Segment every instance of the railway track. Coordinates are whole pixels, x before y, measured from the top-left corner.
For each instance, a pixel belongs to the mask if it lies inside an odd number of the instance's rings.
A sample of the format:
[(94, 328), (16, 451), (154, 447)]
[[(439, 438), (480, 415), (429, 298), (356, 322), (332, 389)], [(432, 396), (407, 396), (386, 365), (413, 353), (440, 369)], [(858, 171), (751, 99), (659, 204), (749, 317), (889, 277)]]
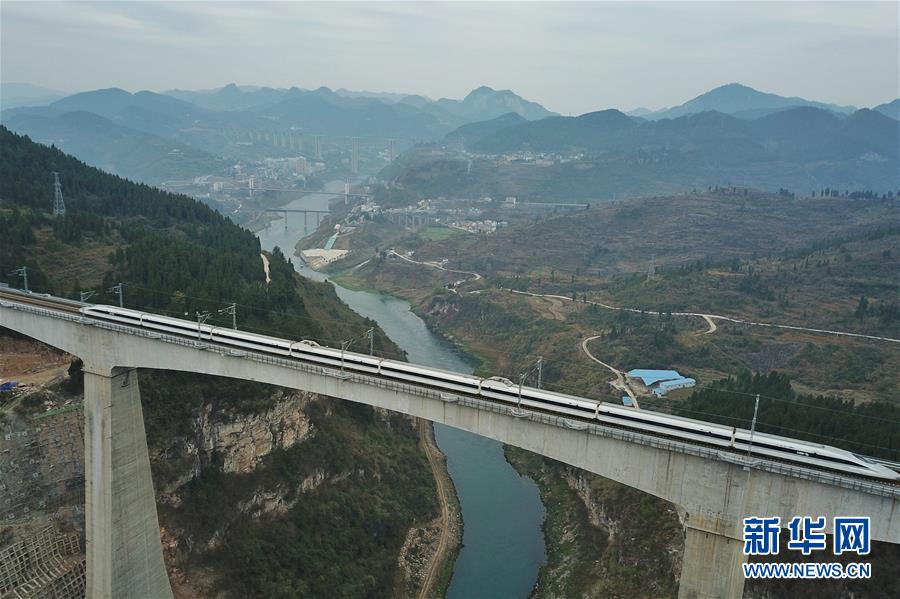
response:
[[(42, 294), (21, 291), (9, 288), (0, 288), (0, 304), (5, 300), (62, 312), (81, 315), (79, 309), (89, 304)], [(893, 481), (844, 472), (840, 470), (814, 466), (786, 459), (781, 459), (769, 456), (765, 458), (756, 458), (755, 461), (769, 461), (821, 472), (867, 482), (873, 482), (895, 488), (900, 487), (900, 481)], [(713, 444), (693, 441), (692, 445), (713, 449), (725, 456), (732, 456), (736, 460), (731, 460), (723, 457), (724, 461), (736, 462), (744, 460), (752, 467), (754, 460), (748, 460), (744, 452)], [(569, 415), (564, 417), (574, 424), (592, 424), (614, 429), (632, 430), (618, 424)], [(684, 439), (656, 432), (645, 431), (640, 434), (686, 443)], [(878, 458), (868, 458), (873, 461), (900, 472), (900, 463), (885, 460)], [(554, 416), (559, 416), (559, 414), (530, 405), (526, 410), (538, 413), (544, 413)], [(480, 396), (467, 396), (508, 407), (505, 403), (493, 399)], [(419, 383), (420, 387), (442, 392), (446, 392), (442, 388)], [(127, 325), (118, 325), (130, 329)]]
[(47, 295), (20, 291), (9, 288), (0, 288), (0, 300), (6, 299), (21, 303), (47, 308), (64, 312), (78, 314), (80, 308), (88, 304), (83, 303)]

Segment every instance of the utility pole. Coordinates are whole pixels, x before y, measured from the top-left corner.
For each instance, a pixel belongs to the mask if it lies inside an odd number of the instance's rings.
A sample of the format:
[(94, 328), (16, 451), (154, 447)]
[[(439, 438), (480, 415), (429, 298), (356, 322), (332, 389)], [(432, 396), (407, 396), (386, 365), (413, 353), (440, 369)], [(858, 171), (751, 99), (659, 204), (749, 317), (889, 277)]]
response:
[(345, 355), (344, 357), (345, 352), (348, 348), (352, 342), (352, 341), (343, 341), (341, 344), (341, 373), (342, 377), (346, 376), (344, 367), (345, 365)]
[(521, 373), (519, 377), (518, 394), (517, 409), (521, 409), (522, 392), (522, 388), (527, 375), (527, 371), (526, 373)]
[(374, 355), (374, 327), (370, 327), (365, 334), (368, 336), (370, 348), (370, 355)]
[(58, 172), (52, 172), (54, 179), (54, 199), (53, 216), (64, 216), (66, 213), (65, 205), (58, 176)]
[(207, 312), (200, 313), (202, 312), (197, 311), (196, 314), (198, 326), (198, 340), (202, 340), (202, 326), (205, 321), (210, 318), (211, 314)]
[(751, 431), (748, 448), (748, 459), (751, 455), (752, 449), (756, 423), (758, 411), (759, 399), (760, 395), (756, 393), (755, 399), (755, 403), (753, 416), (751, 426)]
[(115, 293), (118, 295), (119, 305), (120, 308), (124, 307), (123, 300), (123, 283), (119, 283), (111, 288), (107, 289), (107, 292), (111, 293)]
[(233, 330), (237, 330), (236, 321), (236, 303), (232, 302), (230, 306), (226, 308), (216, 311), (220, 314), (230, 314), (232, 317), (232, 326)]
[(12, 276), (21, 276), (23, 280), (23, 288), (26, 292), (29, 291), (28, 285), (27, 272), (27, 266), (22, 266), (22, 267), (14, 270), (9, 273)]
[(541, 355), (538, 359), (536, 367), (537, 369), (537, 388), (540, 389), (542, 388), (542, 374), (543, 358)]
[(351, 140), (352, 145), (351, 152), (351, 172), (355, 174), (358, 173), (359, 151), (359, 137), (352, 137)]
[(97, 293), (95, 290), (89, 290), (87, 291), (80, 291), (80, 302), (82, 303), (86, 303), (88, 299), (89, 299)]

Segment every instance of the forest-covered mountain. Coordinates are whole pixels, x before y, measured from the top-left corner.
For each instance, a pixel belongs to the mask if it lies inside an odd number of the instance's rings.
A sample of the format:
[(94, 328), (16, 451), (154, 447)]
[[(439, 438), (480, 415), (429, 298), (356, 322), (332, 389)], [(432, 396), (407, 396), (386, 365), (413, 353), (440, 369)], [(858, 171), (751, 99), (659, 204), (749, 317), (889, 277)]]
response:
[[(268, 386), (182, 374), (140, 371), (141, 389), (162, 526), (167, 531), (168, 566), (190, 578), (195, 592), (242, 598), (251, 592), (263, 597), (324, 596), (393, 596), (402, 577), (397, 558), (409, 529), (435, 517), (437, 508), (430, 468), (419, 446), (419, 436), (408, 419), (395, 415), (376, 415), (372, 409), (318, 397), (300, 397)], [(270, 282), (266, 281), (258, 238), (196, 201), (101, 172), (54, 148), (43, 146), (0, 126), (0, 281), (20, 286), (11, 269), (27, 265), (31, 290), (75, 297), (83, 288), (98, 291), (95, 302), (114, 303), (109, 287), (124, 283), (124, 306), (180, 316), (206, 310), (225, 326), (228, 318), (216, 311), (236, 301), (239, 328), (328, 343), (359, 337), (374, 325), (376, 352), (400, 358), (399, 351), (373, 323), (357, 315), (338, 299), (332, 286), (300, 278), (278, 248), (268, 256)], [(208, 447), (211, 426), (247, 428), (277, 418), (277, 442), (268, 450), (255, 450), (249, 463), (236, 468), (230, 456), (248, 449), (231, 447), (224, 436)], [(58, 172), (67, 203), (65, 217), (51, 216), (53, 171)], [(276, 503), (254, 507), (261, 497)], [(290, 416), (280, 417), (271, 410), (288, 410)], [(290, 560), (267, 559), (275, 555), (291, 556)]]

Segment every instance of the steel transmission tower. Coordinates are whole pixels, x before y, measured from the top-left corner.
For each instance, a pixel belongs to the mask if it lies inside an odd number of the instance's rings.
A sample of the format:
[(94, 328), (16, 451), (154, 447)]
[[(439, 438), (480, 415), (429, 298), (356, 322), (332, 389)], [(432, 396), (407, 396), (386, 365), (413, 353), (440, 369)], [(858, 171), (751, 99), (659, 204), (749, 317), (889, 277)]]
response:
[(61, 185), (58, 178), (58, 172), (53, 172), (54, 180), (54, 197), (53, 216), (64, 216), (66, 213), (66, 209), (61, 189)]
[(388, 143), (389, 163), (393, 163), (395, 159), (395, 139), (388, 139)]
[(322, 160), (322, 135), (314, 135), (315, 151), (315, 156), (317, 160)]
[(354, 137), (350, 139), (352, 143), (351, 156), (351, 173), (358, 173), (359, 153), (359, 137)]

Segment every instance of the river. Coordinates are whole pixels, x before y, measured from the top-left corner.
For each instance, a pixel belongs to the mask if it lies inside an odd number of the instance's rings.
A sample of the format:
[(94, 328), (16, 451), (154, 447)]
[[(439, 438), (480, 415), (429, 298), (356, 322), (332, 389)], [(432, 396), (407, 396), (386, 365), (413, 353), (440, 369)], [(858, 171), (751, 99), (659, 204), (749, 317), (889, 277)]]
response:
[[(546, 559), (542, 527), (545, 513), (536, 485), (531, 479), (519, 476), (505, 459), (501, 443), (436, 423), (435, 432), (437, 444), (447, 456), (448, 469), (458, 493), (464, 526), (463, 545), (456, 563), (447, 596), (452, 599), (514, 599), (528, 596)], [(335, 285), (338, 296), (355, 311), (376, 321), (392, 340), (405, 350), (411, 362), (461, 372), (472, 372), (471, 367), (441, 339), (429, 331), (423, 321), (411, 311), (408, 302), (391, 296), (368, 292), (351, 290)], [(295, 243), (307, 234), (301, 214), (290, 215), (286, 228), (283, 219), (274, 220), (259, 235), (263, 248), (269, 250), (278, 245), (288, 257), (293, 254)], [(311, 194), (287, 204), (284, 208), (327, 210), (328, 196)], [(295, 268), (302, 276), (321, 281), (327, 277), (306, 267), (298, 257), (292, 257)], [(337, 180), (325, 188), (330, 191), (342, 191), (343, 183)]]

